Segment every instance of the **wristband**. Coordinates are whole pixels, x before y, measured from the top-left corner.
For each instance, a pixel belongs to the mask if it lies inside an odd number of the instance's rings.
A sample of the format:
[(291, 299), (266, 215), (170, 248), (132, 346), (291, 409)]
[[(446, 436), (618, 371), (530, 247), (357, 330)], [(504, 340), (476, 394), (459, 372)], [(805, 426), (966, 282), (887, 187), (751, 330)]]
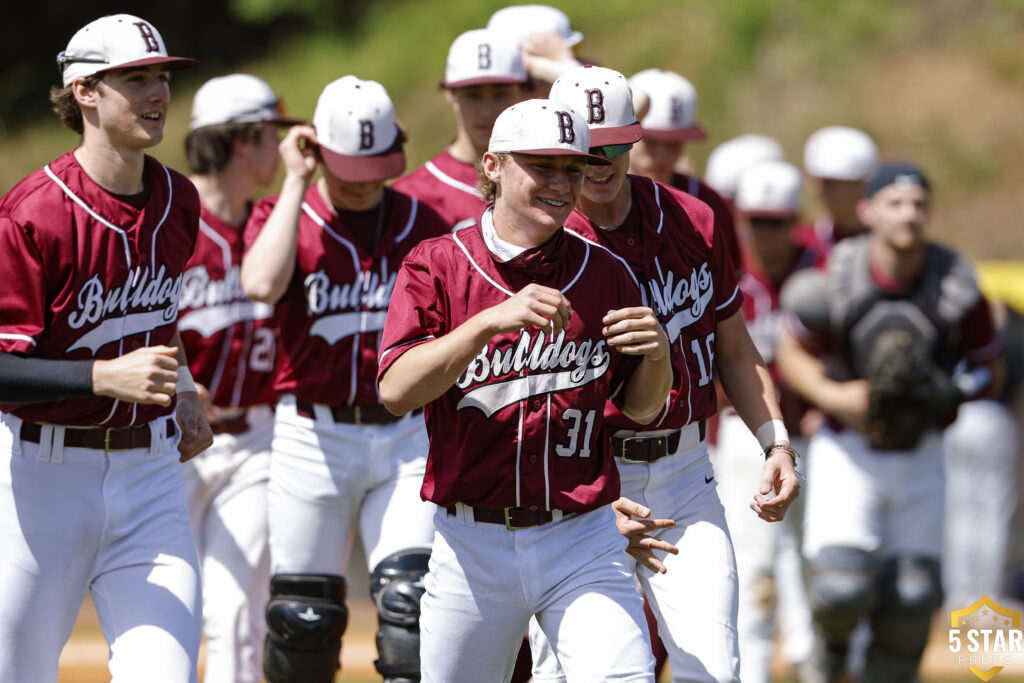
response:
[(179, 366), (177, 369), (176, 393), (194, 392), (198, 392), (192, 376), (188, 367), (186, 366)]
[(772, 419), (765, 423), (756, 431), (755, 435), (763, 451), (767, 452), (769, 448), (778, 442), (788, 442), (789, 438), (788, 431), (781, 419)]
[(797, 462), (798, 456), (797, 452), (787, 443), (775, 443), (764, 450), (764, 455), (766, 459), (772, 456), (776, 452), (785, 452), (789, 454), (795, 463)]

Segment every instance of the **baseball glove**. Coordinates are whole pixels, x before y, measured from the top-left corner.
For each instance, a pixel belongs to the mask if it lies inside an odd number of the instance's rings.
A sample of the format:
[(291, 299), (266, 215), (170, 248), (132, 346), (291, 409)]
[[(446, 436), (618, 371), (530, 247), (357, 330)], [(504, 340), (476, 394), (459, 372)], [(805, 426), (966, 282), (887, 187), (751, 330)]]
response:
[(955, 411), (960, 399), (960, 394), (949, 376), (936, 367), (923, 344), (915, 344), (911, 334), (905, 330), (893, 330), (879, 335), (867, 358), (866, 377), (870, 385), (867, 425), (868, 443), (874, 448), (892, 450), (907, 450), (915, 448), (926, 431), (942, 427)]

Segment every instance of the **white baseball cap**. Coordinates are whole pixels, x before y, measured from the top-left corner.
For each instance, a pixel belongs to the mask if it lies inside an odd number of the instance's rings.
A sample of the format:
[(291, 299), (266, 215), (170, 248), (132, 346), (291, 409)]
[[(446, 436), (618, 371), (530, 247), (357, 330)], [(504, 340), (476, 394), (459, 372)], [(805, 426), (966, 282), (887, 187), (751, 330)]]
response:
[(782, 161), (785, 154), (780, 143), (768, 136), (756, 134), (745, 134), (719, 144), (710, 154), (707, 161), (704, 180), (720, 194), (730, 199), (735, 198), (742, 173), (753, 164), (765, 161)]
[(760, 162), (748, 167), (741, 175), (735, 200), (736, 209), (751, 217), (776, 218), (795, 218), (802, 205), (802, 177), (800, 171), (796, 166), (784, 161), (773, 160)]
[(444, 80), (442, 84), (445, 88), (454, 88), (491, 83), (525, 83), (528, 78), (517, 42), (505, 34), (487, 29), (475, 29), (466, 32), (457, 37), (449, 49)]
[(590, 130), (590, 147), (636, 143), (641, 138), (642, 130), (635, 114), (630, 86), (622, 74), (611, 69), (594, 66), (582, 66), (571, 69), (560, 76), (553, 84), (549, 94), (550, 99), (564, 102), (577, 111), (583, 112)]
[(876, 172), (878, 161), (878, 150), (873, 140), (861, 130), (843, 126), (830, 126), (818, 130), (809, 137), (804, 147), (804, 169), (807, 174), (820, 178), (855, 181), (868, 179)]
[(117, 14), (103, 17), (92, 22), (77, 31), (72, 37), (65, 50), (57, 55), (57, 64), (61, 70), (63, 87), (71, 85), (75, 79), (90, 76), (114, 69), (162, 64), (173, 70), (198, 66), (199, 62), (193, 59), (168, 56), (164, 42), (156, 28), (149, 23), (135, 16), (127, 14)]
[(193, 100), (190, 124), (190, 131), (203, 127), (233, 123), (270, 122), (286, 125), (297, 125), (302, 120), (283, 117), (283, 103), (266, 82), (254, 76), (246, 74), (233, 74), (211, 79), (202, 85), (196, 92)]
[(531, 99), (513, 105), (502, 112), (495, 121), (487, 150), (496, 153), (519, 153), (546, 156), (579, 156), (596, 165), (609, 165), (608, 161), (601, 157), (589, 154), (590, 135), (586, 120), (581, 114), (565, 103), (547, 99)]
[(637, 73), (628, 79), (633, 91), (641, 91), (647, 95), (651, 103), (647, 113), (641, 122), (644, 137), (669, 142), (706, 139), (707, 133), (696, 123), (697, 107), (697, 92), (692, 83), (682, 76), (674, 72), (652, 68)]
[(406, 166), (403, 145), (405, 137), (396, 125), (392, 101), (382, 85), (374, 81), (362, 80), (352, 75), (347, 75), (327, 85), (319, 97), (312, 121), (320, 144), (320, 153), (323, 163), (332, 174), (348, 182), (372, 182), (399, 176)]
[(572, 29), (568, 16), (560, 10), (550, 6), (537, 4), (509, 6), (498, 10), (490, 17), (486, 27), (499, 31), (511, 37), (517, 45), (529, 36), (542, 33), (556, 33), (562, 36), (570, 48), (583, 40), (583, 34)]

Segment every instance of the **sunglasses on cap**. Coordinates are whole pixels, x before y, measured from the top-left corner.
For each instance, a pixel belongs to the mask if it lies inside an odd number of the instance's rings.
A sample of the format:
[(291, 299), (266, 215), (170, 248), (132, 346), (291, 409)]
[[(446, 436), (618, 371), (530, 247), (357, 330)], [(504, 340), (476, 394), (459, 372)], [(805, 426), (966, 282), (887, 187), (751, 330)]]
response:
[(631, 149), (632, 145), (630, 142), (626, 144), (614, 145), (608, 145), (590, 148), (589, 153), (596, 155), (602, 155), (608, 159), (613, 159), (627, 152)]

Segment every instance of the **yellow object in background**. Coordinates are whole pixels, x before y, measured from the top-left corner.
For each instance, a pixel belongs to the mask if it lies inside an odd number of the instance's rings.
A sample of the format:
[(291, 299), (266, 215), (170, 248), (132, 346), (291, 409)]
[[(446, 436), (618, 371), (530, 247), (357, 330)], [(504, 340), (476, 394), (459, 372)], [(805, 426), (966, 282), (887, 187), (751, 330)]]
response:
[(1024, 260), (999, 260), (997, 261), (981, 261), (976, 263), (980, 286), (986, 297), (1002, 301), (1021, 313), (1024, 313)]

